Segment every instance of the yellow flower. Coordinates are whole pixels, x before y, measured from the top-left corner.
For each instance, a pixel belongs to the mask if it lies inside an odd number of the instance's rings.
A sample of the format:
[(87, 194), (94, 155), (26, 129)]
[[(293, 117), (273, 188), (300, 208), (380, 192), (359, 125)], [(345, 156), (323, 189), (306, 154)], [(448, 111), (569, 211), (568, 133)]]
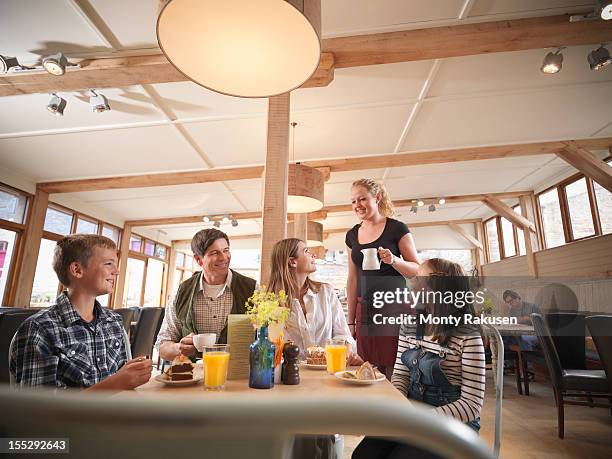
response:
[(284, 324), (289, 315), (289, 309), (285, 307), (287, 296), (285, 292), (281, 291), (277, 294), (273, 292), (267, 292), (266, 287), (262, 285), (246, 302), (246, 312), (252, 323), (258, 327), (267, 326), (272, 323), (277, 323)]

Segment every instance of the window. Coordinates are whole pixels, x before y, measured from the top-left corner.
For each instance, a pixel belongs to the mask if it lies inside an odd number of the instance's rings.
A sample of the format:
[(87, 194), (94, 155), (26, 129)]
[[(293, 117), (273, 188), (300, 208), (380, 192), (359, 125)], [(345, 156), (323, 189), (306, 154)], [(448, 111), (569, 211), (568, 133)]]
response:
[(147, 260), (146, 280), (145, 284), (144, 299), (143, 306), (148, 306), (159, 307), (161, 298), (164, 269), (164, 262), (151, 258)]
[(502, 236), (503, 240), (504, 253), (504, 257), (508, 257), (515, 256), (516, 254), (514, 234), (514, 226), (510, 221), (503, 217), (501, 217)]
[(189, 270), (194, 270), (195, 268), (193, 257), (189, 255), (186, 255), (185, 258), (185, 268)]
[(107, 225), (103, 225), (101, 234), (111, 239), (119, 246), (120, 231), (118, 228)]
[(589, 198), (586, 179), (584, 177), (574, 182), (569, 184), (564, 187), (567, 202), (572, 239), (573, 240), (595, 235), (595, 228)]
[(176, 259), (176, 263), (177, 267), (184, 267), (185, 265), (185, 254), (181, 252), (178, 252), (177, 255)]
[(59, 284), (58, 279), (52, 267), (53, 256), (56, 242), (48, 239), (42, 239), (36, 267), (30, 304), (34, 307), (46, 307), (54, 303), (58, 292)]
[(4, 304), (4, 298), (11, 266), (17, 238), (17, 233), (13, 231), (2, 229), (0, 227), (0, 304)]
[(64, 211), (48, 206), (45, 218), (44, 226), (44, 230), (47, 231), (62, 235), (70, 234), (72, 227), (73, 215)]
[(538, 195), (538, 200), (540, 208), (545, 244), (547, 248), (559, 246), (565, 243), (560, 203), (557, 189), (556, 188)]
[(85, 234), (98, 234), (98, 226), (97, 222), (88, 220), (78, 216), (77, 222), (76, 233)]
[(423, 261), (433, 258), (443, 258), (460, 264), (468, 274), (473, 270), (473, 266), (471, 250), (467, 249), (448, 249), (444, 250), (434, 249), (427, 249), (418, 252), (420, 260)]
[(593, 183), (597, 207), (601, 224), (601, 230), (602, 234), (608, 234), (612, 233), (612, 193), (611, 193), (596, 182)]
[[(526, 253), (525, 242), (523, 230), (519, 227), (515, 225), (517, 240), (518, 241), (519, 255), (525, 255)], [(522, 215), (522, 210), (520, 205), (518, 205), (513, 208), (514, 211), (520, 215)]]
[(166, 259), (167, 251), (167, 247), (161, 244), (156, 244), (155, 247), (155, 252), (154, 256), (158, 258), (165, 259)]
[(142, 305), (142, 293), (145, 265), (145, 261), (140, 259), (128, 258), (126, 277), (127, 292), (126, 301), (126, 306), (129, 307)]
[(489, 251), (490, 262), (499, 261), (501, 258), (499, 245), (499, 241), (497, 229), (497, 218), (489, 219), (485, 224), (486, 232)]
[(151, 241), (147, 239), (146, 241), (145, 239), (144, 250), (144, 254), (148, 256), (154, 256), (155, 250), (155, 244)]
[(132, 234), (130, 237), (129, 250), (136, 252), (141, 252), (142, 250), (142, 238), (136, 235)]
[(25, 213), (27, 205), (27, 196), (23, 194), (4, 187), (0, 187), (0, 219), (22, 224), (25, 219)]

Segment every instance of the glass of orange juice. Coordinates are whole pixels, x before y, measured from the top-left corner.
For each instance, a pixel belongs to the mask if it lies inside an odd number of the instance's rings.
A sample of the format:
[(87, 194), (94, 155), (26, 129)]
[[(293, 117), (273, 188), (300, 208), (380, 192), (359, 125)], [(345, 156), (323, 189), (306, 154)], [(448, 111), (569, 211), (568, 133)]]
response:
[(228, 344), (217, 344), (213, 345), (208, 345), (204, 346), (203, 353), (204, 385), (205, 390), (218, 391), (223, 390), (226, 382), (228, 366), (230, 354)]
[(327, 366), (328, 373), (333, 374), (337, 372), (346, 370), (347, 351), (348, 351), (346, 338), (332, 338), (334, 339), (329, 339), (325, 347)]

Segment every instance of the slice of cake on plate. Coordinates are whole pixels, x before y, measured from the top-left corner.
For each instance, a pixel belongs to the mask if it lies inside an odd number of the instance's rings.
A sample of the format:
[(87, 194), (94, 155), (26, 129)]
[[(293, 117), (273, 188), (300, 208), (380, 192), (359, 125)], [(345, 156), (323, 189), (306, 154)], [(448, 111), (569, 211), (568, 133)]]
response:
[(323, 347), (317, 346), (311, 346), (306, 349), (306, 363), (316, 365), (326, 365), (326, 361), (325, 350)]
[(166, 373), (171, 381), (180, 381), (189, 380), (193, 379), (193, 374), (194, 366), (189, 358), (181, 354), (179, 354), (172, 362), (171, 366)]

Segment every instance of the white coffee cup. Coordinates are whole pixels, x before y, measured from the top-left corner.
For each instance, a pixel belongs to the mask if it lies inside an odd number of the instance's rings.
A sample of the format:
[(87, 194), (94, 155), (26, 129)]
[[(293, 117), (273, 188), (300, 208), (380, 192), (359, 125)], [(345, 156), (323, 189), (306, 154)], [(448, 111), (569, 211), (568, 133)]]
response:
[(194, 345), (199, 352), (201, 352), (205, 346), (210, 346), (216, 343), (216, 333), (207, 333), (194, 335), (192, 337)]

